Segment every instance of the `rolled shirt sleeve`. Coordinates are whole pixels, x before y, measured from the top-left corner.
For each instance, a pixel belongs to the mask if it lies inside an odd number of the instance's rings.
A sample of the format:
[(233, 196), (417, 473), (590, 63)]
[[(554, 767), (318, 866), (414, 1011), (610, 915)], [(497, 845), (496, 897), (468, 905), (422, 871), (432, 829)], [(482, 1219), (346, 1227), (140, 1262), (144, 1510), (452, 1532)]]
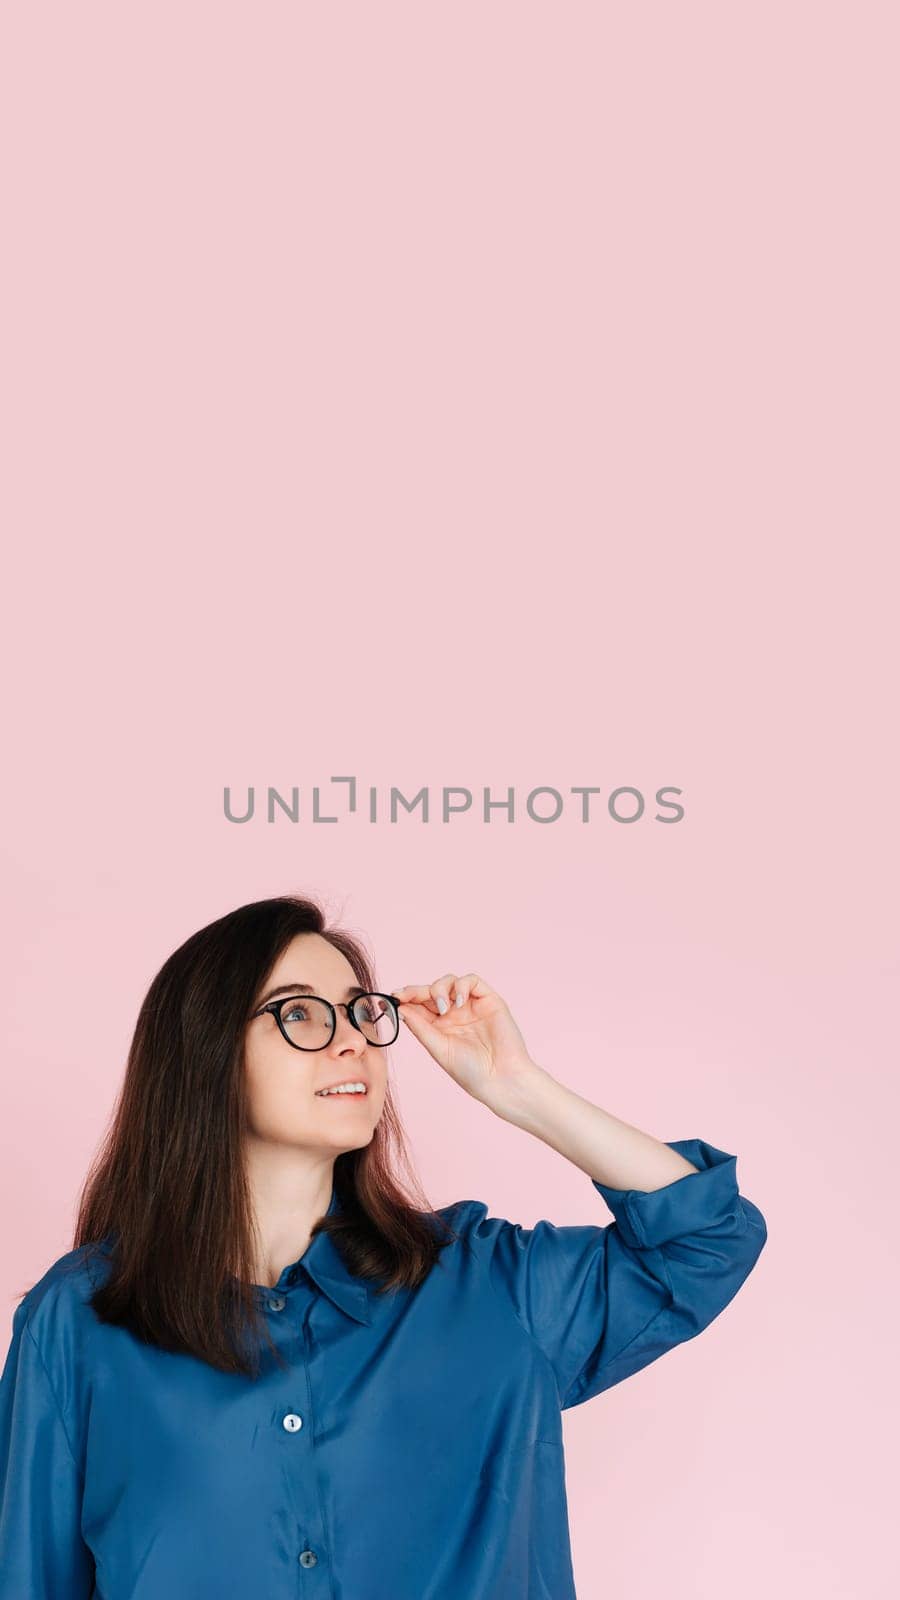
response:
[(581, 1404), (648, 1365), (671, 1348), (699, 1334), (728, 1305), (752, 1269), (768, 1237), (761, 1210), (738, 1193), (735, 1157), (699, 1139), (665, 1141), (699, 1169), (654, 1191), (620, 1190), (590, 1179), (615, 1219), (607, 1225), (558, 1226), (542, 1219), (531, 1230), (481, 1211), (469, 1235), (474, 1254), (484, 1263), (492, 1283), (545, 1354), (554, 1369), (562, 1410)]
[(13, 1316), (12, 1338), (0, 1382), (0, 1600), (85, 1600), (94, 1593), (94, 1560), (80, 1532), (82, 1480), (41, 1353), (28, 1324), (28, 1304), (20, 1303)]

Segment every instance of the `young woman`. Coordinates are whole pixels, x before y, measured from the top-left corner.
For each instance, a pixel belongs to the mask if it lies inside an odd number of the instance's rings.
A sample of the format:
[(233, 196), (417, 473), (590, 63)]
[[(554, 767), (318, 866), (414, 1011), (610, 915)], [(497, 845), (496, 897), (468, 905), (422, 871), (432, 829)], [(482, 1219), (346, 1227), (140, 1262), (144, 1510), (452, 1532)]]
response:
[[(587, 1101), (533, 1061), (505, 1001), (476, 973), (454, 974), (380, 993), (364, 949), (309, 900), (286, 896), (243, 906), (194, 934), (167, 960), (149, 988), (138, 1018), (121, 1093), (107, 1138), (84, 1187), (73, 1246), (20, 1298), (0, 1387), (0, 1600), (246, 1600), (566, 1600), (574, 1597), (560, 1412), (589, 1400), (705, 1328), (736, 1295), (767, 1239), (762, 1213), (738, 1192), (735, 1157), (696, 1138), (663, 1143)], [(432, 1212), (411, 1171), (388, 1078), (388, 1052), (402, 1022), (435, 1063), (488, 1111), (543, 1141), (581, 1170), (614, 1216), (610, 1224), (520, 1227), (468, 1199)]]

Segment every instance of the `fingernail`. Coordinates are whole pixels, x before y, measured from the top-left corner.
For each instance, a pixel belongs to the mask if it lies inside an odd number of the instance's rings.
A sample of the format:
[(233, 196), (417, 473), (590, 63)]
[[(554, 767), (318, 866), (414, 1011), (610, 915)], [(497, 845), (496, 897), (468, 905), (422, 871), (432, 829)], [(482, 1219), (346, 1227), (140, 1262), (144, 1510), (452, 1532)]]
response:
[(455, 1003), (457, 1007), (461, 1006), (463, 1003), (463, 998), (462, 994), (457, 994), (455, 999)]
[(442, 995), (438, 1000), (438, 1008), (440, 1015), (448, 1010), (448, 1004), (445, 998)]

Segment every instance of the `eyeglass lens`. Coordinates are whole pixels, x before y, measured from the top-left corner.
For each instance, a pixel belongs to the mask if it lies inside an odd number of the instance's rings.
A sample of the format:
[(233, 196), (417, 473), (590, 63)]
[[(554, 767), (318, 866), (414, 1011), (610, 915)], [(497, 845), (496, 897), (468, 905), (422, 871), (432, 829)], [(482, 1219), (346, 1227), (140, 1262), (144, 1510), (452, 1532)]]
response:
[[(332, 1038), (332, 1017), (328, 1006), (316, 997), (303, 996), (285, 1002), (280, 1013), (285, 1030), (293, 1043), (304, 1049), (324, 1048)], [(386, 1045), (393, 1042), (398, 1033), (398, 1018), (395, 1004), (382, 995), (364, 994), (355, 998), (351, 1004), (353, 1015), (365, 1037), (372, 1043)]]

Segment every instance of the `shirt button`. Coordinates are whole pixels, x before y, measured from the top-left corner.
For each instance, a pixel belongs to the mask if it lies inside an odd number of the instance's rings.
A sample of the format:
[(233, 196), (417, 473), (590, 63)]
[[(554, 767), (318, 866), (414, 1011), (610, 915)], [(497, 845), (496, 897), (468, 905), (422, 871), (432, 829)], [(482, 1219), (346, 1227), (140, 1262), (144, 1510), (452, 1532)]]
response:
[(269, 1297), (268, 1304), (269, 1308), (273, 1311), (278, 1311), (283, 1310), (286, 1304), (286, 1298), (280, 1295)]
[(314, 1551), (308, 1549), (301, 1552), (298, 1559), (301, 1565), (305, 1567), (311, 1567), (317, 1564), (317, 1557)]
[(290, 1432), (296, 1432), (302, 1427), (302, 1419), (298, 1414), (289, 1413), (284, 1416), (283, 1421), (283, 1427)]

